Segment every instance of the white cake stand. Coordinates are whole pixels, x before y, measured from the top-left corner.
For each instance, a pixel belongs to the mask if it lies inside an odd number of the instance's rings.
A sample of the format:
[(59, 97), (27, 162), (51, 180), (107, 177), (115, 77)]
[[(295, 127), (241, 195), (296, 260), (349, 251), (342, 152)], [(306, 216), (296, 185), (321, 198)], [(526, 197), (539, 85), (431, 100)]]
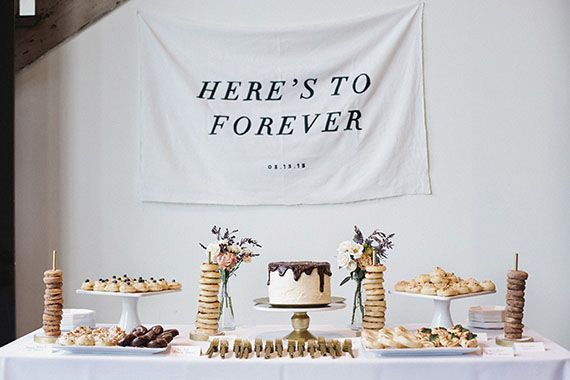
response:
[(298, 340), (302, 339), (306, 341), (310, 339), (316, 339), (316, 337), (308, 330), (310, 322), (309, 312), (318, 312), (338, 310), (345, 308), (344, 298), (340, 297), (331, 297), (331, 303), (327, 305), (319, 306), (302, 305), (298, 306), (275, 306), (270, 304), (268, 296), (263, 298), (254, 299), (254, 308), (257, 310), (269, 312), (282, 312), (293, 313), (291, 320), (293, 331), (282, 338), (285, 339)]
[(451, 317), (450, 308), (451, 302), (455, 300), (486, 295), (493, 294), (497, 291), (487, 291), (479, 292), (447, 297), (420, 294), (395, 291), (389, 291), (389, 293), (399, 295), (433, 300), (434, 307), (434, 311), (431, 324), (431, 327), (441, 327), (450, 328), (454, 325)]
[(120, 298), (122, 302), (122, 309), (120, 319), (117, 325), (126, 331), (130, 331), (142, 323), (138, 315), (138, 302), (141, 297), (154, 296), (181, 292), (181, 290), (167, 290), (154, 292), (136, 293), (106, 292), (102, 291), (87, 291), (79, 289), (75, 293), (86, 295), (107, 296)]

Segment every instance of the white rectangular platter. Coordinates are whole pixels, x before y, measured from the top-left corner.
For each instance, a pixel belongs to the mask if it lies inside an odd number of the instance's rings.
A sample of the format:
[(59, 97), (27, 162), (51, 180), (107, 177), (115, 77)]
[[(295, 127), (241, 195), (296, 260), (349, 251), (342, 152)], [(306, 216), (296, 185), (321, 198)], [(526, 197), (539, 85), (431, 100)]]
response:
[(460, 295), (446, 297), (442, 296), (426, 295), (422, 294), (412, 293), (390, 290), (389, 293), (394, 294), (412, 297), (428, 299), (435, 300), (444, 301), (449, 300), (453, 300), (472, 297), (485, 295), (492, 294), (496, 293), (496, 291), (485, 291)]
[(89, 291), (78, 289), (76, 291), (77, 294), (95, 295), (104, 296), (127, 297), (138, 298), (142, 297), (159, 295), (171, 293), (181, 292), (181, 289), (175, 290), (168, 290), (152, 292), (136, 293), (111, 292), (99, 291)]
[(52, 347), (57, 350), (80, 354), (88, 354), (111, 355), (150, 355), (160, 353), (166, 351), (169, 347), (159, 348), (126, 347), (116, 346), (75, 346), (77, 345), (69, 346), (56, 344)]
[(481, 349), (479, 347), (471, 348), (456, 347), (450, 348), (443, 347), (433, 348), (420, 348), (416, 349), (412, 348), (390, 349), (370, 349), (363, 345), (362, 346), (367, 353), (377, 356), (395, 357), (408, 356), (458, 356), (477, 352)]

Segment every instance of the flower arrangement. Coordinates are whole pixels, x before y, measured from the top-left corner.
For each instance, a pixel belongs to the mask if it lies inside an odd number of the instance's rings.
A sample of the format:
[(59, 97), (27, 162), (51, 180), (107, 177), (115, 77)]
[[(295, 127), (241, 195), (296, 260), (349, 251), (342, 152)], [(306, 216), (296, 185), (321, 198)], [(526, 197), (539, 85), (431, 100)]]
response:
[(250, 263), (254, 257), (259, 256), (259, 254), (254, 252), (254, 248), (261, 248), (261, 245), (254, 239), (247, 237), (239, 239), (236, 235), (238, 230), (230, 231), (227, 227), (223, 231), (221, 227), (213, 226), (211, 231), (218, 240), (207, 245), (199, 243), (208, 255), (208, 262), (212, 262), (212, 258), (219, 266), (219, 270), (221, 277), (221, 302), (222, 328), (228, 330), (235, 328), (235, 321), (232, 300), (228, 292), (228, 282), (231, 277), (235, 275), (242, 263)]
[(355, 234), (352, 241), (344, 241), (340, 243), (337, 252), (337, 261), (339, 268), (346, 269), (350, 274), (340, 282), (341, 286), (353, 279), (357, 283), (353, 305), (352, 322), (353, 328), (359, 329), (358, 322), (356, 319), (356, 313), (359, 309), (362, 315), (364, 310), (362, 302), (361, 290), (362, 281), (365, 277), (366, 272), (364, 267), (380, 263), (388, 257), (386, 251), (393, 248), (393, 244), (392, 240), (394, 233), (388, 235), (376, 229), (365, 239), (359, 227), (354, 227)]

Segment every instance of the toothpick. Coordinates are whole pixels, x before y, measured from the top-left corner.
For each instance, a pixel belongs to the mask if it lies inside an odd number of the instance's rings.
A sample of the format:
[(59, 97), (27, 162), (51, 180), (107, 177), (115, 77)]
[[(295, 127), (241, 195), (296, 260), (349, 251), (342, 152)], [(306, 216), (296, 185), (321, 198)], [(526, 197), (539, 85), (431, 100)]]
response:
[(52, 255), (52, 270), (54, 270), (55, 272), (56, 266), (56, 257), (57, 251), (55, 250), (53, 250)]
[(212, 263), (211, 262), (211, 252), (208, 252), (208, 264)]
[(515, 253), (515, 271), (518, 271), (518, 267), (519, 255), (518, 253)]
[(373, 266), (376, 266), (376, 254), (373, 250), (373, 255), (372, 262)]

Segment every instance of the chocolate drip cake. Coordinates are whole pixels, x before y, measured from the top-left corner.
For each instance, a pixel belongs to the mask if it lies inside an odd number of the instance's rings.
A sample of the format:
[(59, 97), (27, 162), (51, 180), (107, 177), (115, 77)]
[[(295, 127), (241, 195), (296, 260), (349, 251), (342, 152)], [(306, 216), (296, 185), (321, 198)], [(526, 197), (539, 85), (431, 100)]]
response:
[(299, 262), (273, 262), (268, 264), (268, 284), (269, 302), (274, 305), (324, 305), (331, 303), (331, 292), (330, 279), (332, 275), (329, 262), (324, 262), (297, 261)]

